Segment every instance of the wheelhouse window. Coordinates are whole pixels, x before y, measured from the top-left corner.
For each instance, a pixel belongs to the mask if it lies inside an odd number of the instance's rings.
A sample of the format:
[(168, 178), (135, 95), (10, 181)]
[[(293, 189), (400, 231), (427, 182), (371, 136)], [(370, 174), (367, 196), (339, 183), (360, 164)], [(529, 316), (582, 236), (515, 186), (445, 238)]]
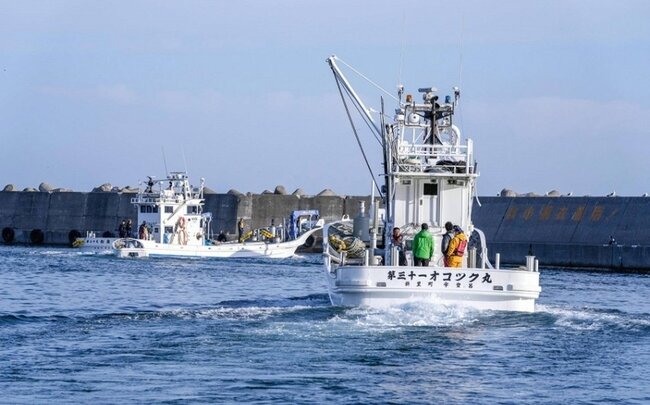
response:
[(167, 213), (173, 213), (173, 207), (171, 206), (165, 206), (164, 208), (164, 212)]
[(423, 194), (425, 195), (429, 195), (434, 196), (438, 195), (438, 184), (436, 183), (425, 183), (423, 189)]
[(140, 212), (143, 213), (150, 213), (154, 212), (154, 208), (157, 208), (150, 205), (143, 205), (141, 206), (140, 207)]
[(198, 212), (198, 206), (188, 206), (187, 209), (187, 214), (197, 214)]

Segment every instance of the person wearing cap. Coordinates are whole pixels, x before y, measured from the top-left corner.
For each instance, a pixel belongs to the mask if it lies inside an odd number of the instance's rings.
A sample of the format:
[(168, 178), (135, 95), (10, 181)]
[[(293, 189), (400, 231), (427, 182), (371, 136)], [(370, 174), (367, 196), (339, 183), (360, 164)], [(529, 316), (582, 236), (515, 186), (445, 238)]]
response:
[(453, 230), (455, 234), (451, 241), (450, 241), (446, 256), (449, 267), (453, 267), (458, 268), (462, 266), (463, 257), (467, 246), (467, 239), (462, 230), (458, 225), (454, 225)]
[(398, 251), (398, 266), (407, 266), (407, 260), (406, 255), (404, 251), (404, 243), (403, 236), (399, 227), (395, 227), (392, 234), (391, 241), (393, 246), (397, 247)]
[(244, 218), (240, 218), (237, 225), (238, 229), (238, 233), (239, 237), (238, 240), (241, 244), (243, 242), (242, 238), (245, 226), (245, 223), (243, 219)]
[(118, 233), (120, 238), (124, 238), (127, 237), (127, 233), (126, 228), (127, 224), (125, 219), (123, 219), (119, 225), (118, 229)]
[(221, 230), (217, 237), (217, 242), (218, 242), (222, 243), (227, 241), (227, 237), (224, 232), (225, 231)]
[(413, 240), (412, 246), (414, 261), (414, 266), (428, 266), (433, 254), (434, 248), (434, 244), (432, 236), (428, 231), (428, 225), (424, 222), (421, 227), (421, 231), (416, 234)]
[(149, 233), (146, 221), (143, 221), (141, 225), (139, 227), (138, 233), (139, 239), (146, 240), (150, 239), (149, 238)]
[(133, 237), (132, 234), (132, 220), (130, 219), (128, 219), (126, 223), (125, 232), (126, 230), (126, 237), (130, 238)]
[(450, 267), (447, 259), (447, 253), (451, 239), (454, 237), (453, 226), (452, 222), (445, 222), (445, 228), (446, 232), (442, 238), (441, 249), (443, 257), (444, 265), (446, 267)]

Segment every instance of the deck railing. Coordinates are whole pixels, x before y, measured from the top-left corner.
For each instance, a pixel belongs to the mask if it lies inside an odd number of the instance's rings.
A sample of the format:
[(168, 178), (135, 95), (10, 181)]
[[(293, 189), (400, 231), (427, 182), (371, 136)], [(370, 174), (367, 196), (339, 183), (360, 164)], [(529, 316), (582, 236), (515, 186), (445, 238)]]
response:
[(471, 140), (467, 140), (467, 144), (463, 145), (443, 145), (417, 144), (406, 142), (399, 142), (397, 149), (397, 154), (396, 158), (400, 171), (417, 172), (429, 171), (433, 168), (448, 169), (455, 173), (474, 173), (473, 145)]

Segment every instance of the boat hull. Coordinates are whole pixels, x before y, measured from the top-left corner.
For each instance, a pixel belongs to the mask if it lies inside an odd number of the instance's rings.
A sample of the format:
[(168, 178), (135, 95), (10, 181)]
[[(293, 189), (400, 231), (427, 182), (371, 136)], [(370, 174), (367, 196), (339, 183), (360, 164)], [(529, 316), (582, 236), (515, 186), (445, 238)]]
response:
[(122, 239), (113, 243), (113, 252), (117, 257), (126, 258), (151, 257), (195, 257), (218, 258), (267, 258), (280, 259), (292, 257), (299, 246), (304, 245), (309, 236), (322, 228), (318, 227), (310, 230), (303, 234), (298, 239), (285, 242), (260, 242), (226, 243), (211, 245), (188, 245), (159, 243), (151, 240), (127, 239)]
[(301, 244), (291, 243), (281, 243), (277, 244), (260, 242), (258, 243), (241, 243), (217, 245), (205, 246), (191, 246), (160, 244), (145, 244), (144, 248), (131, 247), (115, 248), (114, 252), (116, 256), (124, 258), (133, 257), (202, 257), (225, 258), (254, 258), (258, 257), (277, 258), (287, 258), (293, 256), (296, 250)]
[(113, 243), (120, 238), (108, 237), (96, 237), (92, 237), (78, 238), (75, 242), (74, 246), (78, 248), (81, 253), (88, 254), (98, 254), (102, 255), (109, 254), (107, 255), (113, 254)]
[(504, 270), (464, 268), (375, 266), (342, 266), (333, 270), (326, 269), (329, 296), (332, 304), (337, 306), (388, 307), (415, 301), (421, 301), (444, 305), (454, 305), (486, 310), (535, 312), (535, 302), (541, 291), (538, 272), (522, 270)]

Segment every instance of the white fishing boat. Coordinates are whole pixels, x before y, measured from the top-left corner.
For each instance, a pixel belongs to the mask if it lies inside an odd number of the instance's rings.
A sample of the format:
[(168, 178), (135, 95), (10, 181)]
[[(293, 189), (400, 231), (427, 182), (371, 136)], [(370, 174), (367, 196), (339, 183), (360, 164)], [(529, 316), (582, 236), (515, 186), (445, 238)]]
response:
[[(519, 268), (500, 268), (499, 255), (495, 255), (495, 266), (489, 262), (483, 233), (473, 227), (471, 217), (476, 181), (479, 175), (474, 157), (473, 143), (469, 138), (461, 143), (461, 134), (453, 119), (460, 95), (459, 89), (454, 87), (452, 95), (440, 99), (435, 88), (420, 88), (421, 102), (405, 93), (402, 86), (398, 86), (397, 103), (392, 125), (384, 122), (383, 101), (379, 119), (374, 117), (352, 87), (337, 63), (338, 57), (332, 56), (327, 60), (334, 74), (347, 112), (348, 100), (358, 109), (382, 145), (383, 163), (383, 186), (377, 190), (385, 215), (379, 216), (377, 204), (366, 214), (362, 208), (358, 217), (326, 224), (323, 232), (324, 260), (329, 296), (333, 305), (382, 307), (413, 301), (425, 301), (447, 305), (458, 305), (481, 309), (533, 312), (541, 290), (539, 282), (538, 262), (533, 255), (525, 257), (525, 265)], [(427, 266), (414, 266), (415, 260), (411, 247), (422, 224), (426, 224), (435, 246)], [(441, 244), (446, 222), (451, 222), (469, 238), (469, 247), (459, 234), (456, 244), (458, 248), (443, 255)], [(394, 226), (403, 230), (403, 240), (392, 243), (391, 237)], [(461, 267), (447, 267), (449, 260)], [(418, 240), (418, 251), (423, 244)]]
[(203, 212), (204, 202), (204, 183), (203, 178), (199, 187), (192, 187), (185, 172), (171, 172), (165, 180), (155, 181), (150, 178), (144, 191), (138, 193), (130, 202), (137, 207), (138, 217), (136, 226), (138, 237), (106, 238), (98, 237), (93, 233), (89, 233), (79, 244), (83, 250), (97, 252), (103, 251), (121, 257), (180, 256), (232, 258), (251, 258), (255, 257), (278, 258), (288, 258), (295, 254), (296, 249), (305, 244), (313, 233), (322, 228), (323, 221), (317, 218), (318, 211), (294, 211), (286, 224), (252, 230), (241, 236), (243, 240), (227, 241), (213, 240), (211, 231), (212, 213)]

